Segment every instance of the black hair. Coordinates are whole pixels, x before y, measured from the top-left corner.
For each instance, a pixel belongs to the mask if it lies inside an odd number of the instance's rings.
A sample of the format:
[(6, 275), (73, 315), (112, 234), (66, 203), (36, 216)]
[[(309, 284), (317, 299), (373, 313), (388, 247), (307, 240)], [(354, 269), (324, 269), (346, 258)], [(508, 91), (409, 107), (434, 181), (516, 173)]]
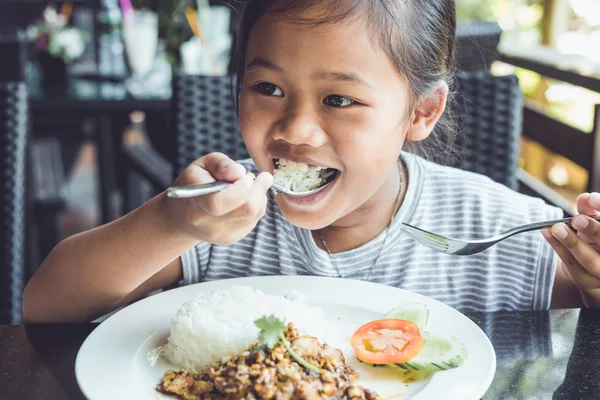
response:
[[(442, 80), (446, 81), (451, 88), (447, 102), (450, 106), (453, 83), (456, 24), (455, 0), (246, 0), (237, 36), (233, 65), (238, 75), (235, 91), (236, 108), (242, 87), (246, 61), (245, 57), (250, 33), (256, 22), (267, 13), (277, 13), (298, 23), (311, 24), (321, 24), (350, 22), (362, 18), (397, 69), (408, 80), (411, 91), (409, 116), (420, 98), (431, 91)], [(456, 146), (456, 129), (450, 112), (446, 110), (438, 122), (434, 131), (428, 138), (420, 142), (406, 141), (405, 150), (442, 163), (450, 162), (457, 153)], [(306, 10), (316, 11), (307, 16)]]

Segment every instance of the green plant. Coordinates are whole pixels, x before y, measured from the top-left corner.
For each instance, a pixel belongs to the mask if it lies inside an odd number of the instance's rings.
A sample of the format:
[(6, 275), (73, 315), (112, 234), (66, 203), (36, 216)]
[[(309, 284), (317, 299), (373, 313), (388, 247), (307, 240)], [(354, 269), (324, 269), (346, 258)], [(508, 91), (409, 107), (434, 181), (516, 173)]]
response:
[(457, 19), (460, 21), (485, 20), (490, 20), (497, 19), (493, 11), (495, 4), (501, 1), (496, 0), (489, 0), (485, 1), (479, 0), (458, 0), (456, 3), (456, 7)]
[(189, 7), (195, 7), (195, 1), (191, 0), (132, 0), (133, 7), (137, 9), (145, 9), (158, 13), (159, 33), (159, 37), (163, 39), (165, 43), (165, 49), (167, 60), (173, 65), (178, 64), (180, 60), (179, 51), (180, 46), (192, 36), (192, 32), (187, 23), (184, 13), (185, 9)]

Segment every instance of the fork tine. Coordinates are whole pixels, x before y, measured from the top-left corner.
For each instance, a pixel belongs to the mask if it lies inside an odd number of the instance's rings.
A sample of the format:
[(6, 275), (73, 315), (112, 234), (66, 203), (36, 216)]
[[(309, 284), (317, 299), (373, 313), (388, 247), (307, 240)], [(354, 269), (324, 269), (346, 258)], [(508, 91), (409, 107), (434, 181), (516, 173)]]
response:
[(486, 249), (495, 243), (490, 242), (478, 244), (478, 247), (472, 248), (468, 242), (444, 237), (403, 223), (402, 226), (402, 230), (409, 236), (423, 245), (433, 250), (447, 254), (454, 255), (468, 255), (477, 253)]
[(419, 239), (426, 240), (436, 243), (443, 243), (447, 242), (447, 239), (438, 235), (424, 231), (420, 229), (407, 224), (403, 224), (402, 229), (411, 235), (411, 237), (418, 237)]
[(433, 246), (436, 248), (447, 248), (447, 244), (443, 243), (442, 242), (433, 240), (417, 233), (412, 233), (414, 234), (409, 234), (412, 238), (423, 244)]
[[(406, 232), (412, 234), (421, 235), (425, 232), (422, 229), (418, 228), (415, 227), (405, 223), (402, 223), (401, 229)], [(431, 236), (435, 236), (437, 235), (433, 235)]]
[(447, 246), (434, 242), (424, 240), (422, 239), (424, 238), (420, 237), (410, 236), (414, 239), (419, 243), (424, 246), (436, 251), (446, 253), (450, 252), (450, 251)]
[(428, 234), (417, 228), (411, 226), (407, 224), (403, 224), (402, 229), (411, 237), (422, 244), (427, 246), (435, 250), (447, 251), (449, 246), (448, 245), (448, 240), (437, 235), (433, 234)]

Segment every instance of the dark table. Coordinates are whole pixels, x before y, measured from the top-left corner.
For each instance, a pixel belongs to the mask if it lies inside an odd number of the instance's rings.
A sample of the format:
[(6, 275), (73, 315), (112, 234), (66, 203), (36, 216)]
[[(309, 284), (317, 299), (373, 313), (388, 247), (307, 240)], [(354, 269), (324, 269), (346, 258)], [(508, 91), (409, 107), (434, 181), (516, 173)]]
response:
[[(497, 371), (493, 382), (484, 399), (600, 399), (600, 310), (554, 310), (534, 312), (466, 313), (470, 318), (482, 328), (491, 339), (497, 354)], [(97, 325), (91, 324), (49, 324), (18, 326), (0, 326), (0, 399), (83, 399), (74, 374), (75, 358), (82, 343)]]

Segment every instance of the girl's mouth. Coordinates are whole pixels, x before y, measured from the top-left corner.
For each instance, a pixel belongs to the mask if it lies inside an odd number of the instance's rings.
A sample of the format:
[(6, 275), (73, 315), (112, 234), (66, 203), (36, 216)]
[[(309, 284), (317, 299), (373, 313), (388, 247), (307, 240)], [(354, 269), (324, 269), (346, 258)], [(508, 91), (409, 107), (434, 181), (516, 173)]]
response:
[(296, 195), (282, 194), (288, 202), (300, 205), (309, 205), (317, 203), (327, 195), (331, 190), (341, 173), (338, 169), (322, 166), (312, 165), (281, 158), (277, 159), (273, 159), (274, 167), (273, 178), (274, 176), (274, 182), (292, 192), (305, 192), (321, 188), (321, 190), (305, 195)]
[(317, 189), (326, 185), (334, 181), (338, 177), (339, 173), (337, 169), (324, 166), (311, 165), (301, 162), (297, 162), (283, 158), (273, 158), (274, 170), (273, 175), (275, 183), (289, 191), (294, 192), (305, 192)]

